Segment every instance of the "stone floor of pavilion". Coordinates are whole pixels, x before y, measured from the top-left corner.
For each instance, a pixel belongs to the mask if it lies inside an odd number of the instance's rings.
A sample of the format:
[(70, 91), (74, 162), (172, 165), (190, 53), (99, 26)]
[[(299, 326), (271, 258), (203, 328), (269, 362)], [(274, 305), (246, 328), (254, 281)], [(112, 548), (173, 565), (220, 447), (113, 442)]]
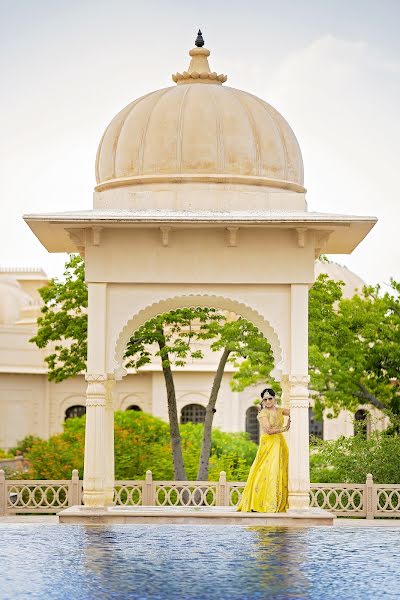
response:
[[(36, 525), (59, 525), (59, 519), (58, 515), (32, 515), (18, 514), (16, 515), (0, 516), (0, 525), (23, 525), (27, 526)], [(338, 527), (379, 527), (400, 528), (400, 519), (388, 519), (384, 518), (376, 519), (354, 518), (341, 518), (339, 517), (333, 521), (333, 526)], [(218, 524), (218, 520), (217, 522), (213, 524)]]
[(252, 512), (248, 513), (238, 512), (230, 507), (172, 507), (152, 506), (91, 508), (83, 506), (73, 506), (58, 513), (59, 523), (90, 524), (132, 524), (136, 523), (149, 524), (230, 525), (253, 526), (279, 526), (292, 527), (315, 526), (332, 526), (336, 520), (336, 516), (325, 510), (314, 508), (301, 511), (289, 511), (285, 513), (258, 513)]

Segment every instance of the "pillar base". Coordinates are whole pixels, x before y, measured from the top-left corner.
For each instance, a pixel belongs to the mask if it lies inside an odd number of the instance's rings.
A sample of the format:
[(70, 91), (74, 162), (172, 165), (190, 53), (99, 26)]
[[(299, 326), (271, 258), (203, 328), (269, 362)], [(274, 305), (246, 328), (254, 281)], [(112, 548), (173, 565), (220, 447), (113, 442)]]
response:
[(310, 503), (310, 498), (308, 492), (289, 492), (288, 500), (289, 506), (289, 511), (296, 510), (305, 510), (309, 509)]
[(105, 501), (105, 506), (113, 506), (114, 502), (114, 489), (112, 488), (106, 488), (104, 493)]
[(93, 508), (104, 508), (106, 505), (106, 497), (105, 492), (93, 491), (83, 491), (83, 503), (86, 507)]

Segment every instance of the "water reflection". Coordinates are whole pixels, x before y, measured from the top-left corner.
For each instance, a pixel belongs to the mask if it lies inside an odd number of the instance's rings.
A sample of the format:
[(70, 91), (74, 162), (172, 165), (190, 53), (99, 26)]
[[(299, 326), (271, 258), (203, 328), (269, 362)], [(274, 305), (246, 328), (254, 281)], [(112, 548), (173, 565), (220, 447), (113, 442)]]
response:
[(259, 575), (259, 584), (260, 588), (278, 597), (283, 589), (289, 598), (309, 597), (309, 581), (301, 567), (307, 556), (307, 541), (304, 535), (306, 530), (268, 527), (253, 527), (248, 529), (253, 532), (256, 545), (254, 549), (254, 558)]
[(356, 600), (397, 598), (400, 585), (397, 563), (399, 545), (398, 528), (324, 528), (296, 529), (252, 527), (127, 525), (115, 526), (74, 526), (0, 525), (0, 562), (2, 569), (0, 584), (0, 600), (107, 600), (113, 598), (139, 600), (262, 600), (269, 599), (340, 600), (347, 597)]

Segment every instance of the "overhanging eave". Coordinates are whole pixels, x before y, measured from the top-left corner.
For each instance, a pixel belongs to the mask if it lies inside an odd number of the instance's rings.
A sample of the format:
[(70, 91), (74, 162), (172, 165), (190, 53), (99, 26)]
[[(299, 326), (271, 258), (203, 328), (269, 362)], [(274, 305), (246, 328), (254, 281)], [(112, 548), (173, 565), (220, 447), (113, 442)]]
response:
[(224, 212), (204, 211), (178, 211), (156, 210), (152, 211), (104, 210), (96, 210), (24, 215), (24, 219), (38, 239), (49, 252), (77, 252), (79, 248), (78, 236), (71, 235), (71, 231), (76, 230), (77, 234), (81, 231), (94, 228), (108, 229), (113, 228), (146, 228), (169, 227), (174, 229), (185, 228), (224, 228), (228, 227), (273, 229), (299, 229), (320, 234), (324, 243), (322, 251), (332, 254), (350, 254), (364, 238), (376, 223), (376, 217), (343, 215), (295, 211), (291, 212), (277, 211), (228, 211)]

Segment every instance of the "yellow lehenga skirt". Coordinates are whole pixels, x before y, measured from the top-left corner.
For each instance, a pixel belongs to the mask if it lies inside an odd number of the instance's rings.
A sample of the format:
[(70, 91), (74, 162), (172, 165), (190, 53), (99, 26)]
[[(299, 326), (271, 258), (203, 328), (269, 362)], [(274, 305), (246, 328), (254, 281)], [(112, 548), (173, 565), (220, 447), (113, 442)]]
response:
[(264, 434), (261, 435), (260, 444), (254, 461), (249, 473), (248, 479), (239, 504), (237, 510), (244, 512), (249, 512), (253, 511), (270, 513), (285, 512), (288, 507), (288, 449), (286, 441), (282, 433), (272, 434)]

